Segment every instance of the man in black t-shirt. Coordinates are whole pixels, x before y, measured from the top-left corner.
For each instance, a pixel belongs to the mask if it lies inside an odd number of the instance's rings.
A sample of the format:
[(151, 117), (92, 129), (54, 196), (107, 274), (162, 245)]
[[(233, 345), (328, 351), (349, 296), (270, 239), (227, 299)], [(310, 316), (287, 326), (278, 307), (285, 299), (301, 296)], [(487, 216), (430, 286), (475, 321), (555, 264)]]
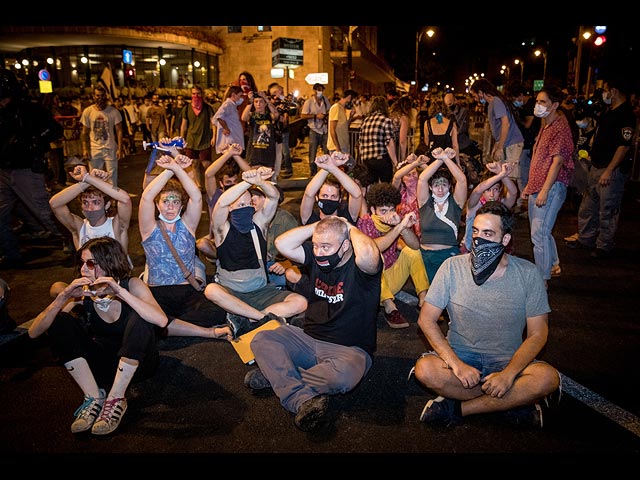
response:
[(292, 261), (303, 264), (309, 271), (311, 288), (308, 294), (308, 304), (302, 327), (286, 324), (274, 330), (258, 332), (250, 344), (259, 367), (247, 373), (244, 384), (254, 390), (272, 388), (285, 409), (295, 414), (295, 425), (303, 431), (312, 430), (319, 426), (328, 409), (329, 395), (349, 392), (358, 385), (371, 366), (376, 344), (376, 326), (383, 266), (381, 254), (374, 240), (363, 233), (345, 219), (337, 216), (329, 216), (317, 222), (292, 229), (276, 238), (277, 249)]
[(622, 199), (626, 182), (629, 177), (632, 161), (631, 148), (633, 135), (636, 125), (636, 119), (628, 96), (631, 90), (624, 76), (610, 78), (604, 85), (603, 100), (610, 107), (600, 116), (591, 151), (591, 167), (589, 172), (587, 189), (583, 195), (578, 214), (579, 235), (577, 240), (567, 241), (567, 246), (571, 248), (592, 248), (591, 258), (604, 258), (610, 256), (614, 247), (614, 239), (617, 229)]

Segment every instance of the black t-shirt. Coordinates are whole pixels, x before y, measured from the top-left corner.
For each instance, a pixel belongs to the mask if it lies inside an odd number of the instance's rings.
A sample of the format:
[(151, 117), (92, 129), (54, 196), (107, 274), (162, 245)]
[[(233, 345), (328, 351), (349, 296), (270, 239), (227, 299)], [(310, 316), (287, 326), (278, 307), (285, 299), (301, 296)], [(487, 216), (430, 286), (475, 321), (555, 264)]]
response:
[(372, 275), (366, 274), (357, 267), (354, 255), (342, 266), (324, 274), (316, 264), (311, 242), (307, 241), (303, 245), (305, 256), (304, 266), (308, 269), (310, 281), (310, 290), (308, 296), (308, 305), (305, 315), (303, 326), (305, 332), (315, 339), (347, 346), (358, 346), (371, 355), (375, 352), (377, 339), (377, 319), (380, 297), (380, 288), (383, 263), (381, 258), (378, 272)]
[[(532, 149), (539, 131), (541, 123), (541, 119), (539, 117), (535, 117), (533, 112), (535, 107), (536, 101), (532, 96), (523, 106), (518, 108), (514, 108), (516, 122), (523, 136), (524, 140), (523, 149)], [(525, 128), (523, 123), (526, 117), (533, 116), (533, 120), (529, 128)]]
[[(613, 109), (609, 109), (604, 113), (600, 117), (591, 152), (591, 157), (592, 165), (597, 168), (606, 168), (612, 160), (615, 152), (618, 146), (632, 146), (632, 139), (636, 123), (636, 119), (629, 101), (625, 101), (623, 104)], [(620, 170), (626, 173), (630, 172), (632, 155), (630, 149), (627, 156), (620, 165)]]

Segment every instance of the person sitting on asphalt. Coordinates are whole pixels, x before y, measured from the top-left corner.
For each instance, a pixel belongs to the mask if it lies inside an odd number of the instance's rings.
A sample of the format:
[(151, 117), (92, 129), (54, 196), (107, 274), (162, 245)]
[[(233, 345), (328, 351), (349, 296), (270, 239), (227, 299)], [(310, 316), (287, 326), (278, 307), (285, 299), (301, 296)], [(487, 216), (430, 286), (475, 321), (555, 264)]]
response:
[(303, 431), (313, 430), (322, 425), (329, 406), (329, 395), (343, 394), (352, 390), (360, 383), (371, 367), (377, 340), (377, 321), (383, 263), (380, 251), (374, 240), (364, 234), (343, 217), (329, 216), (316, 223), (305, 225), (289, 230), (275, 239), (278, 250), (292, 261), (304, 264), (308, 269), (314, 288), (310, 293), (302, 327), (286, 324), (275, 329), (257, 332), (250, 345), (259, 368), (248, 371), (244, 380), (246, 386), (256, 391), (272, 388), (285, 409), (295, 415), (294, 424)]
[[(507, 417), (516, 423), (543, 426), (542, 410), (539, 402), (560, 389), (561, 379), (559, 372), (548, 363), (535, 359), (547, 342), (549, 305), (547, 293), (541, 273), (532, 262), (504, 253), (511, 238), (514, 221), (513, 213), (502, 202), (492, 201), (482, 206), (476, 214), (473, 226), (473, 244), (471, 253), (450, 257), (442, 263), (428, 291), (417, 323), (433, 350), (422, 355), (414, 366), (415, 378), (425, 387), (436, 393), (437, 397), (427, 402), (420, 416), (420, 422), (450, 426), (462, 423), (465, 416), (495, 412), (507, 412)], [(450, 315), (449, 329), (446, 338), (437, 322), (445, 307)]]
[[(286, 288), (286, 280), (285, 275), (286, 269), (292, 265), (291, 262), (280, 254), (275, 246), (275, 239), (282, 233), (300, 225), (296, 217), (288, 211), (280, 206), (284, 200), (284, 192), (280, 186), (276, 184), (274, 185), (279, 192), (278, 206), (275, 214), (268, 226), (266, 235), (267, 249), (266, 265), (269, 273), (269, 282), (274, 284), (279, 287)], [(249, 190), (252, 200), (252, 204), (256, 211), (260, 211), (264, 206), (266, 199), (266, 195), (260, 187), (252, 186)]]
[[(50, 199), (49, 204), (56, 217), (71, 233), (73, 244), (76, 250), (90, 239), (102, 236), (108, 236), (119, 241), (128, 254), (129, 227), (132, 214), (132, 202), (128, 192), (122, 189), (115, 187), (108, 181), (110, 174), (104, 170), (93, 169), (89, 172), (83, 163), (76, 166), (69, 175), (78, 182), (60, 191)], [(68, 205), (72, 200), (78, 198), (84, 219), (73, 213)], [(114, 202), (117, 209), (113, 216), (107, 215)]]
[(364, 233), (375, 240), (383, 255), (384, 261), (380, 299), (384, 312), (385, 319), (391, 328), (406, 328), (411, 326), (398, 309), (394, 301), (394, 297), (404, 286), (410, 277), (418, 297), (418, 310), (422, 306), (429, 284), (420, 251), (420, 242), (414, 231), (413, 226), (418, 222), (416, 212), (409, 212), (403, 215), (397, 214), (396, 209), (401, 201), (401, 195), (398, 189), (389, 183), (382, 182), (371, 185), (367, 193), (366, 200), (371, 213), (363, 216), (358, 219), (357, 227)]
[[(203, 253), (207, 259), (214, 262), (217, 257), (217, 253), (213, 236), (213, 226), (211, 220), (213, 216), (213, 210), (217, 201), (225, 189), (238, 183), (238, 170), (245, 171), (251, 169), (247, 161), (240, 156), (242, 152), (242, 146), (239, 144), (229, 144), (218, 158), (207, 167), (204, 174), (207, 206), (209, 214), (209, 233), (196, 241), (196, 246), (199, 252)], [(232, 157), (236, 163), (228, 162)]]
[[(330, 155), (324, 155), (316, 157), (315, 161), (318, 171), (309, 182), (304, 192), (300, 205), (300, 216), (302, 225), (314, 223), (327, 216), (332, 215), (342, 216), (355, 225), (359, 214), (362, 197), (362, 191), (355, 181), (340, 167), (346, 164), (350, 159), (349, 155), (337, 151)], [(348, 203), (343, 205), (343, 188), (348, 194)], [(313, 208), (317, 204), (319, 211)]]
[[(196, 289), (187, 279), (160, 230), (164, 228), (186, 268), (203, 287), (206, 282), (204, 266), (196, 254), (195, 235), (202, 213), (202, 193), (186, 170), (191, 166), (191, 159), (179, 153), (175, 158), (169, 155), (162, 155), (155, 163), (164, 170), (153, 179), (143, 191), (140, 200), (138, 218), (140, 233), (147, 264), (145, 279), (156, 299), (169, 318), (166, 334), (170, 336), (191, 336), (226, 339), (230, 332), (225, 319), (227, 313), (206, 299), (201, 289)], [(159, 142), (167, 144), (172, 140), (165, 138)], [(156, 219), (156, 208), (160, 214)]]
[[(146, 284), (131, 274), (131, 269), (125, 250), (120, 242), (110, 237), (93, 238), (79, 247), (78, 255), (80, 276), (67, 285), (43, 311), (35, 317), (28, 331), (29, 338), (37, 338), (46, 332), (51, 340), (51, 349), (84, 393), (84, 401), (76, 411), (71, 428), (72, 434), (90, 430), (95, 435), (109, 434), (118, 427), (127, 409), (126, 392), (131, 380), (143, 380), (155, 374), (159, 364), (159, 353), (156, 338), (157, 329), (166, 327), (168, 320)], [(63, 308), (70, 302), (74, 302), (77, 297), (84, 297), (82, 312), (66, 313)], [(108, 396), (104, 387), (111, 385)]]
[[(513, 208), (516, 203), (518, 196), (518, 188), (515, 182), (509, 176), (513, 165), (506, 163), (491, 162), (486, 165), (486, 171), (482, 176), (480, 182), (470, 193), (466, 204), (465, 226), (466, 225), (464, 238), (460, 244), (461, 253), (467, 253), (471, 251), (472, 245), (472, 236), (473, 220), (478, 209), (483, 205), (489, 201), (499, 201), (505, 204), (509, 209)], [(512, 241), (506, 253), (512, 253), (508, 250), (512, 249)]]
[[(110, 174), (104, 170), (94, 169), (88, 172), (85, 164), (75, 166), (70, 176), (78, 182), (55, 194), (49, 201), (50, 206), (55, 216), (71, 233), (73, 244), (76, 250), (90, 239), (105, 236), (118, 240), (123, 246), (124, 250), (128, 253), (128, 233), (132, 212), (132, 202), (130, 196), (125, 190), (115, 187), (108, 181)], [(67, 286), (67, 282), (57, 281), (50, 286), (50, 294), (52, 299)], [(74, 198), (78, 198), (84, 219), (73, 213), (68, 205)], [(112, 201), (116, 203), (117, 209), (115, 215), (108, 215), (112, 205)], [(74, 304), (70, 302), (66, 308), (72, 308)], [(130, 267), (134, 267), (129, 257)], [(83, 300), (79, 298), (77, 302)]]
[[(243, 172), (241, 182), (224, 191), (217, 202), (212, 215), (213, 232), (218, 254), (215, 281), (207, 285), (204, 295), (211, 301), (229, 313), (227, 319), (231, 326), (233, 339), (273, 319), (281, 321), (304, 312), (307, 306), (307, 301), (302, 295), (286, 290), (280, 290), (275, 284), (268, 282), (266, 237), (269, 225), (275, 215), (278, 205), (280, 193), (270, 181), (274, 171), (268, 167), (259, 167)], [(258, 210), (252, 205), (252, 198), (249, 190), (252, 185), (259, 187), (266, 196), (263, 207)]]

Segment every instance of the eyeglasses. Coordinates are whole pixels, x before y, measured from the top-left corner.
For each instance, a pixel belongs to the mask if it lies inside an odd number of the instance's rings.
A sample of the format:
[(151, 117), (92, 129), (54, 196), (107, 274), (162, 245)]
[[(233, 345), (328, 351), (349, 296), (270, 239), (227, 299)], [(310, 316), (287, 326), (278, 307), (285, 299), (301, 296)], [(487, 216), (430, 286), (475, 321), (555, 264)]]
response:
[(94, 259), (89, 259), (85, 261), (84, 262), (81, 258), (80, 260), (80, 264), (79, 265), (81, 269), (86, 263), (86, 265), (90, 270), (94, 270), (94, 269), (97, 264)]

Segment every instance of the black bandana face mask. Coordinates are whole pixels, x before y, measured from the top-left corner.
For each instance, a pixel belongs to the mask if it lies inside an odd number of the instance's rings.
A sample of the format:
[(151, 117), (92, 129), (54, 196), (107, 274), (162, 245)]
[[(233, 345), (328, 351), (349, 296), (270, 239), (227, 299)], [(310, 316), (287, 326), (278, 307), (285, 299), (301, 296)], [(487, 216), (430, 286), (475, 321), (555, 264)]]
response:
[(471, 264), (471, 270), (474, 282), (478, 285), (482, 285), (495, 271), (504, 253), (505, 249), (504, 244), (497, 242), (492, 242), (479, 237), (472, 238), (472, 247), (470, 256)]

